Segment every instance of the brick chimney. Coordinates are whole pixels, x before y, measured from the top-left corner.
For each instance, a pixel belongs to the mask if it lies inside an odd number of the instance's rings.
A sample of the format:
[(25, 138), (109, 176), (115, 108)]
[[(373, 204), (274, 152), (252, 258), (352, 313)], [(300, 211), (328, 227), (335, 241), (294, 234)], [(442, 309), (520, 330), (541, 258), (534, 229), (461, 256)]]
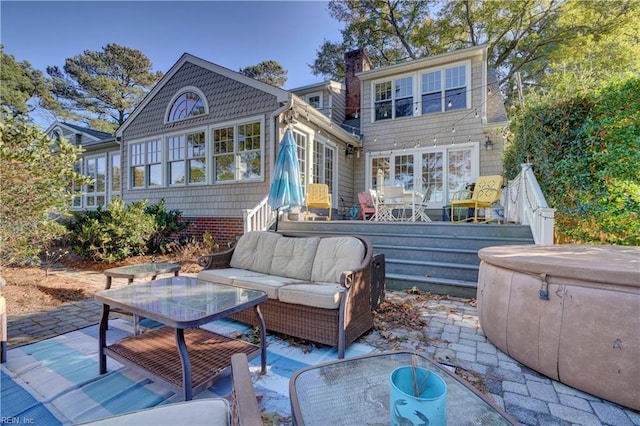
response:
[(356, 118), (356, 114), (359, 114), (361, 97), (360, 88), (360, 81), (355, 74), (363, 71), (367, 71), (371, 69), (371, 62), (362, 48), (344, 53), (345, 69), (346, 105), (345, 112), (346, 119)]

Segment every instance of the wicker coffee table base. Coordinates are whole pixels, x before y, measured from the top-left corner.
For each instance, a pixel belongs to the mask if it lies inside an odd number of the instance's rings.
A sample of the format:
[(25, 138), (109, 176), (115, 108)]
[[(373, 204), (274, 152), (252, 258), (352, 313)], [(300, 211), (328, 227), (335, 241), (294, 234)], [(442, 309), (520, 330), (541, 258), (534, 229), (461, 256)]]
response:
[(200, 328), (184, 329), (184, 336), (191, 368), (191, 390), (183, 389), (183, 371), (179, 351), (176, 345), (176, 330), (170, 327), (163, 327), (159, 329), (148, 331), (141, 335), (128, 337), (104, 349), (105, 353), (123, 364), (138, 370), (156, 380), (164, 383), (178, 392), (185, 391), (185, 397), (191, 393), (195, 394), (211, 386), (216, 380), (231, 364), (231, 356), (235, 353), (245, 353), (250, 360), (261, 353), (260, 347), (240, 340), (229, 338)]

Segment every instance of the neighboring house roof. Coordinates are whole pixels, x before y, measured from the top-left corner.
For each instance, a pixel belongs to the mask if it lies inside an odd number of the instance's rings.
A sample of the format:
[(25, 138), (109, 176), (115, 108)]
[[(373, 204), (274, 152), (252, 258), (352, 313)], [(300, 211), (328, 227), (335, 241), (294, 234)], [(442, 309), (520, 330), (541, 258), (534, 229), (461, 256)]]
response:
[(344, 85), (342, 83), (332, 80), (324, 81), (291, 89), (288, 91), (298, 94), (305, 94), (314, 92), (322, 90), (329, 86), (339, 89)]
[[(88, 127), (76, 125), (75, 124), (59, 121), (54, 121), (45, 131), (46, 134), (50, 134), (54, 129), (59, 128), (65, 133), (81, 134), (82, 138), (82, 146), (92, 146), (108, 142), (115, 142), (115, 137), (113, 134), (96, 130)], [(70, 142), (77, 142), (74, 140)]]
[(137, 106), (121, 126), (116, 131), (116, 136), (121, 136), (125, 129), (166, 84), (183, 65), (188, 62), (213, 72), (247, 85), (271, 94), (276, 97), (278, 102), (285, 102), (289, 100), (291, 95), (290, 92), (246, 76), (240, 73), (205, 60), (185, 52), (180, 58)]

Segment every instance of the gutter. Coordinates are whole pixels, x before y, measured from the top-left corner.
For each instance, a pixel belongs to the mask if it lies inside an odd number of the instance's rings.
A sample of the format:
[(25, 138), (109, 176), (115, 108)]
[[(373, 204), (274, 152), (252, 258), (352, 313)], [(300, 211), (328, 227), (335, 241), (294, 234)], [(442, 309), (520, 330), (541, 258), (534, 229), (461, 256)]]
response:
[(278, 139), (279, 121), (279, 116), (286, 111), (293, 108), (293, 95), (289, 93), (286, 103), (281, 107), (274, 111), (270, 116), (270, 122), (272, 126), (271, 133), (271, 140), (274, 142), (270, 144), (270, 165), (269, 169), (272, 174), (275, 163), (275, 146), (277, 145), (279, 138)]

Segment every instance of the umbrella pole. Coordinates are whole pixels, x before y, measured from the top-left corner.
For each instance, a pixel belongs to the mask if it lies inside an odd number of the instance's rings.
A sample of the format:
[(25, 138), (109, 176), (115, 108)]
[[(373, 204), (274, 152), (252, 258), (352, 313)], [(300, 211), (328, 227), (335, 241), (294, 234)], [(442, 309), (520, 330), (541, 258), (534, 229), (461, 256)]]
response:
[(279, 208), (277, 208), (276, 211), (276, 217), (275, 232), (279, 231), (278, 230), (279, 214)]

